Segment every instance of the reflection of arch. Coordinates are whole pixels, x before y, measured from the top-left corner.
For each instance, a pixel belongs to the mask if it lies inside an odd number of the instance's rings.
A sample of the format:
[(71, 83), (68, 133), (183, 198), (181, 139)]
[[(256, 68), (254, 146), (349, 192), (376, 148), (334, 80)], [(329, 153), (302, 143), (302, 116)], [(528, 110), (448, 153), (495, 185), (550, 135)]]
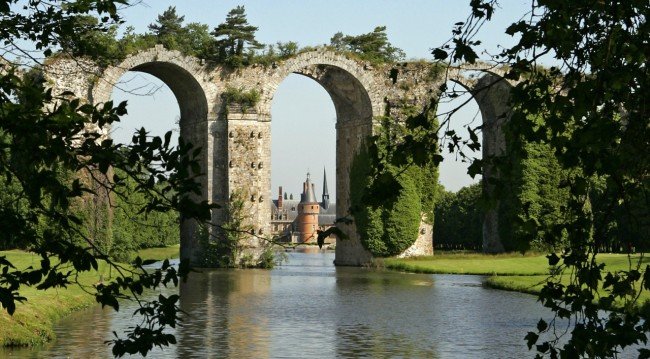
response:
[[(511, 112), (509, 104), (510, 92), (512, 85), (505, 79), (500, 71), (486, 65), (479, 65), (478, 68), (465, 69), (461, 68), (450, 68), (447, 79), (463, 87), (470, 93), (477, 103), (482, 117), (482, 158), (489, 161), (484, 162), (483, 173), (483, 185), (484, 191), (492, 191), (494, 179), (499, 177), (490, 164), (489, 159), (505, 155), (506, 147), (506, 142), (503, 130), (504, 123), (510, 118)], [(483, 250), (490, 253), (503, 252), (504, 248), (501, 242), (498, 227), (498, 204), (487, 211), (484, 217), (483, 228)], [(464, 76), (463, 72), (468, 70), (479, 71), (484, 74), (479, 77), (470, 77)]]
[[(180, 136), (183, 141), (190, 143), (195, 147), (207, 148), (208, 142), (207, 134), (208, 118), (215, 116), (209, 106), (215, 103), (214, 99), (208, 98), (205, 94), (216, 93), (213, 85), (203, 79), (205, 70), (196, 58), (187, 57), (176, 51), (169, 51), (160, 46), (156, 47), (131, 55), (118, 65), (109, 67), (103, 71), (91, 90), (91, 101), (95, 104), (103, 103), (110, 99), (114, 86), (118, 85), (118, 81), (126, 72), (134, 71), (147, 73), (156, 77), (165, 83), (170, 89), (177, 100), (180, 111)], [(181, 225), (181, 258), (195, 257), (196, 244), (195, 225), (186, 220)], [(199, 199), (209, 199), (212, 191), (209, 184), (209, 158), (204, 152), (198, 160), (203, 174), (198, 180), (202, 189), (202, 194)]]

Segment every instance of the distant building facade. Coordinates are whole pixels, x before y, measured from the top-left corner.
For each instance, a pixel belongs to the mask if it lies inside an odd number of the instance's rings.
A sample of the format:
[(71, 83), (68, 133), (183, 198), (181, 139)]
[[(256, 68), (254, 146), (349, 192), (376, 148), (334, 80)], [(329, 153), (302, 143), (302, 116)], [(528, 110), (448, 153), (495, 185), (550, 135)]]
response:
[[(330, 202), (330, 198), (328, 190), (326, 174), (324, 170), (322, 201), (318, 202), (315, 195), (315, 186), (311, 181), (309, 172), (303, 186), (302, 192), (299, 200), (294, 199), (292, 194), (288, 198), (286, 192), (283, 192), (282, 186), (279, 187), (278, 198), (271, 201), (271, 230), (274, 235), (287, 242), (298, 243), (309, 243), (316, 242), (317, 238), (317, 230), (325, 230), (334, 225), (336, 218), (335, 202)], [(326, 243), (331, 243), (335, 242), (335, 237), (326, 239)]]

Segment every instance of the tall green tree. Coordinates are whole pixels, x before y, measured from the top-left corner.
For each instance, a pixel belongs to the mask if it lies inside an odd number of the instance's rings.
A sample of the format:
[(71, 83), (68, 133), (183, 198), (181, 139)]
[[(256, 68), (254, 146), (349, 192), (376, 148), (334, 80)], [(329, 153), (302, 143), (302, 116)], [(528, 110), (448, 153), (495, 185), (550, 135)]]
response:
[[(369, 137), (365, 146), (354, 158), (350, 172), (350, 192), (351, 210), (362, 245), (375, 256), (382, 257), (400, 254), (410, 247), (417, 239), (420, 222), (433, 223), (435, 202), (437, 198), (438, 186), (437, 151), (423, 151), (409, 154), (409, 160), (415, 156), (422, 160), (421, 163), (398, 166), (391, 164), (393, 157), (402, 155), (395, 150), (398, 144), (402, 144), (405, 138), (419, 137), (424, 132), (419, 130), (420, 125), (425, 126), (437, 127), (437, 119), (431, 114), (418, 114), (400, 122), (384, 117), (381, 129), (377, 135)], [(380, 187), (391, 193), (377, 195), (375, 187)], [(378, 167), (384, 168), (379, 174), (372, 169)], [(419, 123), (416, 130), (413, 126), (414, 121)]]
[[(32, 59), (36, 76), (30, 76), (8, 59), (0, 59), (0, 177), (3, 187), (11, 190), (12, 201), (0, 200), (2, 240), (18, 240), (42, 259), (30, 268), (16, 268), (6, 257), (0, 257), (0, 304), (10, 315), (15, 312), (17, 303), (29, 300), (21, 295), (28, 285), (43, 290), (74, 285), (78, 272), (96, 270), (101, 259), (111, 266), (118, 277), (95, 285), (93, 289), (97, 302), (118, 310), (121, 300), (136, 299), (141, 307), (137, 312), (142, 318), (138, 325), (112, 340), (114, 354), (120, 356), (129, 353), (147, 354), (153, 347), (175, 343), (175, 337), (167, 329), (176, 326), (178, 318), (178, 295), (160, 296), (153, 301), (142, 297), (145, 290), (176, 283), (189, 270), (185, 261), (176, 269), (166, 261), (158, 269), (144, 268), (152, 262), (137, 259), (128, 267), (113, 261), (96, 239), (102, 229), (89, 222), (74, 208), (78, 203), (107, 208), (111, 193), (124, 191), (126, 176), (138, 184), (133, 189), (146, 200), (141, 211), (150, 213), (177, 210), (186, 219), (209, 220), (212, 206), (208, 202), (194, 203), (189, 195), (201, 193), (190, 168), (198, 166), (192, 144), (181, 142), (177, 148), (170, 146), (171, 131), (164, 138), (148, 136), (144, 129), (134, 134), (134, 142), (129, 145), (116, 145), (97, 130), (118, 121), (126, 112), (126, 102), (115, 105), (111, 102), (94, 106), (74, 97), (72, 93), (54, 94), (38, 71), (38, 59)], [(0, 39), (9, 52), (30, 53), (40, 51), (46, 56), (51, 55), (75, 35), (75, 27), (84, 16), (95, 13), (100, 19), (95, 27), (93, 20), (86, 22), (85, 33), (106, 32), (121, 21), (117, 10), (119, 5), (128, 4), (127, 0), (66, 0), (18, 2), (11, 0), (0, 0)], [(110, 180), (112, 169), (122, 170), (124, 175)], [(102, 52), (93, 52), (95, 59), (102, 60)]]
[(156, 22), (149, 25), (148, 28), (157, 39), (158, 43), (162, 44), (167, 48), (171, 50), (177, 49), (183, 45), (180, 40), (184, 39), (186, 30), (183, 26), (184, 16), (179, 16), (176, 12), (176, 8), (171, 6), (162, 13), (163, 14), (158, 15)]
[(194, 22), (193, 22), (186, 25), (184, 29), (183, 36), (179, 41), (181, 44), (181, 51), (184, 51), (188, 55), (195, 56), (204, 59), (208, 59), (213, 48), (215, 42), (210, 34), (208, 25)]
[(245, 52), (249, 50), (255, 51), (264, 47), (255, 38), (255, 32), (259, 29), (249, 24), (245, 12), (244, 6), (237, 6), (228, 13), (225, 22), (220, 24), (213, 30), (212, 35), (216, 38), (214, 52), (213, 54), (214, 60), (231, 65), (231, 66), (238, 67), (246, 64)]
[[(501, 186), (500, 190), (508, 195), (500, 199), (499, 212), (499, 231), (504, 248), (508, 251), (517, 251), (524, 252), (531, 249), (544, 251), (553, 250), (562, 250), (566, 244), (566, 237), (550, 230), (558, 225), (562, 225), (566, 220), (563, 208), (569, 199), (568, 189), (563, 184), (571, 178), (571, 171), (563, 169), (555, 155), (554, 151), (546, 141), (529, 141), (517, 133), (510, 133), (507, 145), (507, 166), (505, 174), (501, 180)], [(530, 233), (530, 228), (540, 229), (533, 234)], [(506, 123), (505, 130), (509, 131), (510, 125)]]
[(71, 19), (71, 21), (67, 24), (73, 28), (64, 30), (66, 31), (60, 35), (58, 39), (62, 52), (66, 53), (73, 56), (88, 56), (101, 60), (100, 63), (107, 64), (124, 57), (121, 53), (116, 37), (118, 26), (115, 24), (109, 26), (101, 23), (96, 17), (89, 15), (80, 15)]
[[(598, 261), (598, 254), (613, 232), (612, 219), (620, 223), (642, 223), (649, 219), (650, 161), (650, 110), (648, 98), (650, 82), (649, 62), (650, 4), (647, 0), (603, 1), (593, 0), (557, 1), (537, 0), (530, 3), (530, 13), (507, 27), (504, 33), (517, 39), (492, 58), (495, 64), (506, 65), (506, 79), (515, 80), (509, 102), (513, 112), (508, 125), (513, 129), (506, 141), (513, 141), (512, 133), (531, 143), (547, 143), (562, 169), (571, 174), (562, 184), (569, 196), (560, 209), (565, 220), (559, 222), (531, 221), (521, 234), (533, 239), (543, 236), (566, 239), (567, 247), (561, 254), (549, 253), (549, 264), (557, 267), (564, 276), (549, 278), (541, 292), (540, 302), (554, 312), (556, 317), (570, 322), (568, 338), (558, 338), (553, 324), (540, 319), (536, 329), (526, 336), (527, 345), (541, 356), (569, 358), (578, 357), (615, 357), (621, 348), (639, 344), (639, 358), (650, 358), (647, 347), (650, 324), (648, 313), (634, 310), (640, 291), (650, 290), (650, 265), (631, 259), (627, 271), (612, 272)], [(471, 0), (471, 17), (457, 25), (449, 42), (432, 51), (438, 60), (475, 62), (478, 58), (476, 34), (480, 34), (481, 25), (491, 20), (498, 3), (492, 0)], [(616, 302), (623, 304), (623, 311), (603, 313), (598, 308), (606, 308)], [(499, 170), (506, 176), (512, 168), (499, 166)], [(539, 66), (540, 61), (550, 61), (551, 68)]]
[[(130, 262), (134, 257), (136, 250), (145, 248), (169, 246), (180, 242), (179, 224), (179, 215), (175, 210), (148, 212), (143, 210), (147, 204), (147, 197), (135, 190), (138, 183), (128, 176), (123, 171), (117, 170), (115, 175), (123, 179), (124, 185), (119, 192), (114, 192), (111, 201), (111, 209), (113, 214), (111, 230), (112, 242), (110, 247), (104, 252), (121, 262)], [(147, 175), (143, 173), (141, 177), (145, 178)]]
[(484, 211), (482, 205), (482, 186), (480, 183), (461, 188), (457, 193), (444, 191), (440, 194), (435, 204), (435, 219), (433, 229), (433, 240), (436, 247), (444, 250), (449, 249), (480, 250), (482, 243), (482, 232)]
[(404, 59), (405, 55), (403, 51), (396, 47), (392, 46), (388, 39), (386, 32), (386, 26), (378, 26), (371, 32), (355, 36), (345, 35), (340, 32), (336, 33), (330, 40), (330, 46), (339, 51), (344, 51), (353, 53), (358, 55), (361, 59), (376, 63), (396, 62)]

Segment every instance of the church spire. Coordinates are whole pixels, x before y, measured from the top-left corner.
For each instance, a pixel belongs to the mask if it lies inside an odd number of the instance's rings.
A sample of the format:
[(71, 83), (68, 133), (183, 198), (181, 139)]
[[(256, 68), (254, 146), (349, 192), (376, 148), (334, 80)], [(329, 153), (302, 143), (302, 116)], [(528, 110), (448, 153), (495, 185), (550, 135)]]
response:
[(329, 198), (329, 194), (327, 185), (326, 172), (324, 167), (324, 175), (322, 201), (322, 208), (326, 210), (328, 209), (330, 201)]

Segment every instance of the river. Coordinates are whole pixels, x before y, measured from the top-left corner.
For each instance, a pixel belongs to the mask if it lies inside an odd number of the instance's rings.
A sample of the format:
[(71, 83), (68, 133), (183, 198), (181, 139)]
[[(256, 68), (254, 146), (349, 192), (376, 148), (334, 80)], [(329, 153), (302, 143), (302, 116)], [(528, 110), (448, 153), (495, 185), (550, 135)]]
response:
[[(459, 358), (518, 358), (535, 356), (527, 348), (523, 339), (541, 317), (549, 318), (550, 314), (537, 303), (534, 296), (519, 293), (494, 290), (482, 287), (482, 276), (408, 274), (363, 268), (333, 267), (334, 253), (287, 253), (288, 262), (272, 270), (213, 270), (192, 274), (187, 282), (181, 285), (181, 308), (187, 313), (182, 327), (174, 331), (179, 344), (151, 353), (152, 358), (371, 358), (384, 357)], [(53, 358), (63, 357), (88, 358), (111, 357), (109, 349), (103, 342), (112, 338), (112, 330), (119, 331), (133, 324), (130, 315), (135, 307), (124, 306), (119, 313), (94, 308), (69, 316), (56, 326), (57, 340), (38, 351), (20, 349), (9, 354), (13, 357)]]

